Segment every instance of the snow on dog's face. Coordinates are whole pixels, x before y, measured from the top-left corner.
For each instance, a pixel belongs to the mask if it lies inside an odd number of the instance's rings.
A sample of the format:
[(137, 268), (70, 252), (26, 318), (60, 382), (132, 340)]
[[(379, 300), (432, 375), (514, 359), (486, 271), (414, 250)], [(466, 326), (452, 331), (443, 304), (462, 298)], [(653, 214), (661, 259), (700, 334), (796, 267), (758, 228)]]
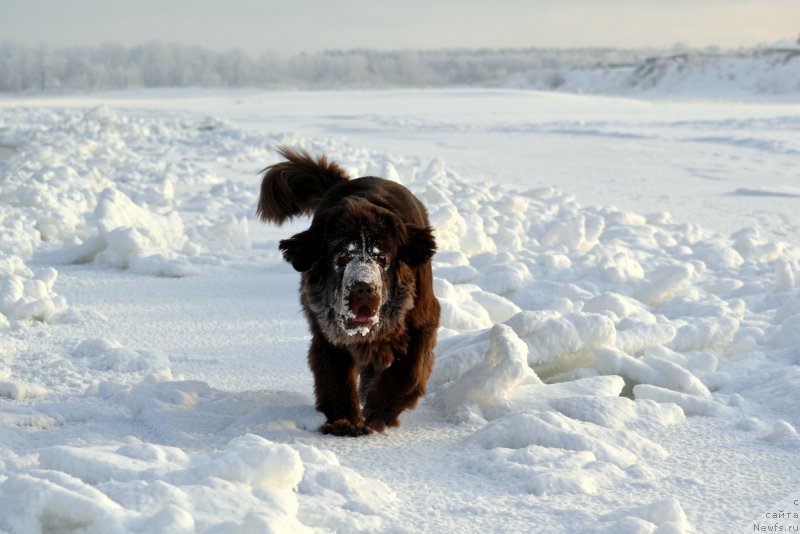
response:
[(375, 339), (391, 331), (413, 305), (416, 282), (413, 267), (429, 259), (433, 252), (433, 238), (429, 229), (422, 229), (404, 224), (393, 213), (361, 199), (348, 199), (335, 208), (316, 215), (310, 229), (281, 242), (280, 246), (286, 259), (299, 271), (303, 273), (301, 299), (328, 340), (337, 345), (350, 345)]
[(362, 231), (360, 240), (348, 243), (334, 256), (333, 269), (340, 279), (338, 292), (333, 303), (339, 307), (338, 313), (343, 328), (348, 335), (367, 335), (373, 327), (380, 322), (380, 310), (387, 297), (387, 290), (391, 280), (385, 275), (389, 265), (386, 253), (373, 243), (374, 239), (368, 239), (366, 232)]

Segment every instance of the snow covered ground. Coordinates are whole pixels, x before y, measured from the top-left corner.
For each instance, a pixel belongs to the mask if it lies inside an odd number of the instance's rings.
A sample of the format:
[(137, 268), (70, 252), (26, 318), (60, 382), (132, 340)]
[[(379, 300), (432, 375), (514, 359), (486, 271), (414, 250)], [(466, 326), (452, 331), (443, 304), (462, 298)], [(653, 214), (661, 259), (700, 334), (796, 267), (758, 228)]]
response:
[(613, 65), (607, 64), (590, 68), (565, 69), (559, 90), (594, 94), (633, 95), (665, 98), (690, 97), (696, 98), (758, 100), (766, 98), (796, 101), (800, 88), (800, 43), (785, 40), (748, 50), (717, 52), (686, 51), (654, 55), (634, 63)]
[[(446, 90), (367, 92), (149, 91), (66, 97), (0, 98), (0, 145), (15, 147), (0, 158), (0, 286), (0, 531), (185, 532), (339, 531), (344, 532), (754, 532), (754, 526), (797, 528), (800, 469), (800, 234), (800, 137), (800, 106), (794, 103), (668, 102), (514, 91)], [(276, 229), (255, 221), (259, 169), (278, 160), (271, 148), (281, 143), (327, 153), (355, 175), (376, 174), (405, 183), (428, 205), (441, 249), (435, 259), (436, 290), (443, 309), (437, 362), (426, 399), (389, 432), (353, 440), (320, 435), (305, 354), (309, 336), (297, 299), (298, 276), (279, 256), (276, 241), (304, 227), (304, 220)]]

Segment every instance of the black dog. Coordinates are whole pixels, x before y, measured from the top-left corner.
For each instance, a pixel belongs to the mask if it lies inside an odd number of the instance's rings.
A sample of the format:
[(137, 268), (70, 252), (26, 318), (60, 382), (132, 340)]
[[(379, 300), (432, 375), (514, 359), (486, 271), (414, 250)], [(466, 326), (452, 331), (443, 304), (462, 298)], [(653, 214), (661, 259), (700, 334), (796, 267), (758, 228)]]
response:
[(285, 259), (301, 274), (300, 299), (313, 335), (308, 358), (315, 380), (316, 408), (325, 414), (327, 421), (320, 429), (324, 433), (357, 436), (399, 425), (399, 413), (414, 407), (424, 392), (432, 369), (440, 309), (433, 292), (431, 260), (436, 247), (425, 207), (409, 190), (399, 184), (372, 176), (351, 180), (340, 167), (322, 155), (315, 160), (306, 152), (282, 147), (278, 150), (288, 161), (269, 166), (264, 172), (257, 212), (262, 221), (280, 224), (297, 215), (313, 215), (310, 228), (279, 243)]

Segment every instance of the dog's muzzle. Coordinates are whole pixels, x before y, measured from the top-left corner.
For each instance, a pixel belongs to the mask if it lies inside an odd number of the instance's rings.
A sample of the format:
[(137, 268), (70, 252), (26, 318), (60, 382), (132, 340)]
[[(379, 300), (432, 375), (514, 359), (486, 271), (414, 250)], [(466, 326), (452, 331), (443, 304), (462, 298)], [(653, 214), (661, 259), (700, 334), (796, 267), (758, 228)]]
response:
[(354, 260), (348, 264), (343, 275), (343, 293), (342, 312), (344, 327), (349, 332), (366, 334), (370, 328), (379, 322), (379, 315), (381, 304), (381, 291), (382, 287), (381, 270), (375, 261), (370, 260)]

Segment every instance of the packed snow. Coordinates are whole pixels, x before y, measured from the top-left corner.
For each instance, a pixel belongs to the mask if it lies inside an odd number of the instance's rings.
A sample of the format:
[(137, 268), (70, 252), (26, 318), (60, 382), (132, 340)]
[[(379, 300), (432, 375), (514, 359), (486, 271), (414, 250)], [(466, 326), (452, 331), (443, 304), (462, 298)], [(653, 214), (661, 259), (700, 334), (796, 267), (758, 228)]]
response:
[[(5, 146), (0, 173), (0, 530), (21, 533), (51, 531), (108, 532), (731, 532), (768, 524), (796, 525), (800, 449), (800, 244), (797, 196), (774, 185), (798, 179), (797, 105), (648, 102), (537, 93), (448, 90), (379, 93), (145, 92), (100, 96), (4, 98), (0, 101), (0, 145)], [(401, 428), (357, 439), (321, 436), (305, 354), (309, 338), (297, 298), (298, 276), (281, 258), (276, 242), (307, 226), (303, 219), (279, 228), (257, 224), (258, 170), (280, 160), (274, 149), (279, 143), (327, 154), (353, 176), (379, 175), (405, 184), (428, 206), (439, 249), (434, 261), (435, 290), (443, 309), (434, 370), (420, 407), (401, 416)], [(686, 192), (689, 176), (670, 169), (697, 169), (695, 155), (711, 149), (719, 165), (712, 171), (728, 195), (698, 185)]]

